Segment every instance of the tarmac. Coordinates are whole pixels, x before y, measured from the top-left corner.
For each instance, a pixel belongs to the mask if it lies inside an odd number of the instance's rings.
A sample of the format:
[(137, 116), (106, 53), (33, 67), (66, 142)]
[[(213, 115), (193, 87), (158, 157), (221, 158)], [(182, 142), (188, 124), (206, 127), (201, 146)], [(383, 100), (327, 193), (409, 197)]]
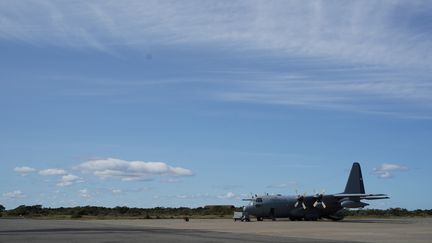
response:
[(323, 243), (332, 242), (432, 242), (432, 218), (395, 218), (393, 219), (350, 219), (338, 222), (326, 221), (311, 221), (293, 222), (285, 220), (257, 222), (236, 222), (226, 219), (192, 219), (188, 222), (176, 219), (144, 220), (49, 220), (25, 219), (0, 219), (0, 242), (77, 242), (81, 243), (92, 242), (174, 242), (178, 243), (187, 242), (319, 242)]

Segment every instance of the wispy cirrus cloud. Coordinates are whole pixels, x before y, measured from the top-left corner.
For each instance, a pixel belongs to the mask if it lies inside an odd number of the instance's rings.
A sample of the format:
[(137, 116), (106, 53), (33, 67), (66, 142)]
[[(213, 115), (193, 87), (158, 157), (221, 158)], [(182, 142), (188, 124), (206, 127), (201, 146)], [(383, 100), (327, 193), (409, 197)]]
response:
[[(273, 51), (304, 56), (341, 58), (349, 61), (375, 64), (386, 63), (409, 65), (418, 65), (430, 67), (432, 59), (430, 55), (430, 32), (425, 28), (410, 28), (415, 22), (416, 16), (427, 16), (432, 7), (427, 1), (347, 1), (343, 3), (328, 1), (224, 1), (220, 2), (194, 1), (130, 1), (121, 2), (79, 1), (68, 2), (46, 1), (28, 1), (24, 3), (15, 1), (3, 1), (0, 5), (0, 37), (5, 38), (64, 45), (97, 47), (102, 49), (125, 45), (141, 48), (157, 43), (168, 44), (215, 44), (234, 47), (238, 49), (253, 49)], [(399, 17), (402, 13), (405, 21), (403, 26)]]
[(374, 168), (374, 172), (379, 178), (386, 179), (392, 178), (394, 176), (394, 172), (400, 172), (409, 170), (409, 168), (405, 166), (397, 164), (389, 163), (383, 163), (378, 167)]
[[(224, 70), (211, 81), (221, 86), (210, 96), (219, 101), (295, 106), (317, 109), (357, 112), (411, 118), (432, 119), (430, 102), (432, 95), (431, 75), (429, 71), (432, 67), (432, 33), (426, 20), (431, 19), (432, 5), (426, 1), (324, 1), (221, 1), (217, 2), (197, 1), (130, 1), (121, 2), (79, 1), (68, 2), (46, 1), (3, 1), (0, 5), (0, 38), (42, 44), (95, 49), (115, 53), (117, 48), (125, 47), (147, 51), (152, 46), (169, 46), (175, 49), (184, 46), (196, 46), (204, 52), (210, 49), (220, 48), (234, 54), (263, 59), (263, 63), (275, 64), (285, 70), (278, 70), (267, 65), (249, 66), (242, 75), (236, 70)], [(91, 89), (67, 90), (75, 95), (88, 96), (106, 96), (119, 95), (119, 89), (97, 88)], [(185, 80), (192, 80), (188, 77), (170, 85), (184, 85)], [(120, 95), (129, 96), (129, 89), (123, 89)], [(261, 74), (253, 71), (262, 70)], [(206, 95), (209, 90), (202, 90)]]
[(331, 70), (332, 64), (323, 64), (320, 70), (310, 70), (303, 72), (294, 70), (271, 75), (267, 74), (240, 75), (235, 82), (229, 83), (224, 91), (215, 93), (213, 98), (230, 102), (297, 106), (312, 109), (319, 109), (373, 114), (407, 118), (413, 118), (432, 119), (431, 109), (432, 95), (432, 84), (429, 78), (425, 76), (409, 72), (392, 71), (378, 68), (371, 70), (359, 70), (348, 68), (344, 70)]

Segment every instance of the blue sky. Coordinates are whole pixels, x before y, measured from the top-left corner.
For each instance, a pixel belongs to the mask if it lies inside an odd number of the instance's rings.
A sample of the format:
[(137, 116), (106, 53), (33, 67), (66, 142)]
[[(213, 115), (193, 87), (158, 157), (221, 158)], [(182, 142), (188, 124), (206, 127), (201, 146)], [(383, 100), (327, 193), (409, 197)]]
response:
[(328, 194), (343, 191), (352, 162), (361, 161), (367, 193), (389, 193), (391, 199), (372, 202), (372, 208), (404, 207), (409, 209), (430, 208), (431, 197), (424, 186), (430, 184), (432, 131), (432, 4), (427, 1), (198, 1), (1, 1), (0, 6), (0, 109), (1, 113), (0, 126), (0, 203), (11, 209), (22, 204), (41, 204), (52, 207), (84, 205), (153, 207), (158, 206), (202, 206), (208, 204), (243, 204), (241, 199), (252, 193), (271, 193), (294, 194), (296, 190), (309, 193), (325, 189)]

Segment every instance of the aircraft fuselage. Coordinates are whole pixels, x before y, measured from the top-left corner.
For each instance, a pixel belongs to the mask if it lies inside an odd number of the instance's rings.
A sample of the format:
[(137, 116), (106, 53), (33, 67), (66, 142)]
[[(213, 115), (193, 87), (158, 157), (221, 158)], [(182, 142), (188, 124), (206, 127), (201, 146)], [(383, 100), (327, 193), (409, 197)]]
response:
[[(295, 205), (298, 200), (297, 196), (264, 195), (264, 196), (257, 197), (248, 205), (244, 207), (243, 211), (260, 219), (267, 218), (275, 219), (276, 218), (289, 218), (293, 220), (298, 220), (302, 219), (311, 220), (315, 220), (323, 217), (338, 220), (342, 219), (344, 215), (340, 211), (343, 209), (338, 201), (333, 197), (329, 195), (327, 196), (323, 196), (321, 200), (325, 202), (325, 208), (321, 205), (314, 205), (317, 200), (315, 196), (304, 197), (301, 204)], [(305, 209), (303, 206), (304, 203)]]

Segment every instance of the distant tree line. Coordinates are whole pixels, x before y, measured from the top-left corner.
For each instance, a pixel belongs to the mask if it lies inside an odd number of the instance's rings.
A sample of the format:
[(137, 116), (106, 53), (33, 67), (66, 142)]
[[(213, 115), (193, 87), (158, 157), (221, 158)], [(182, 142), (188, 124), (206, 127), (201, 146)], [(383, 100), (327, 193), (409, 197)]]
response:
[(92, 206), (74, 207), (47, 208), (40, 205), (35, 205), (31, 206), (21, 205), (14, 209), (4, 211), (4, 215), (11, 216), (25, 216), (29, 217), (50, 216), (69, 216), (72, 218), (80, 218), (84, 216), (113, 217), (131, 217), (151, 219), (154, 218), (179, 218), (187, 216), (215, 216), (222, 217), (228, 215), (232, 215), (234, 211), (242, 210), (240, 208), (221, 206), (191, 208), (186, 207), (170, 208), (161, 207), (149, 208), (140, 208), (120, 206), (112, 208)]
[(346, 216), (372, 216), (389, 217), (394, 216), (399, 217), (397, 216), (406, 217), (427, 216), (432, 216), (432, 209), (424, 209), (408, 210), (404, 208), (391, 208), (387, 209), (366, 209), (354, 210), (350, 210), (345, 213)]
[[(168, 218), (197, 217), (206, 217), (210, 216), (221, 217), (232, 215), (234, 211), (240, 211), (243, 209), (232, 206), (218, 206), (191, 208), (185, 207), (171, 208), (167, 207), (141, 208), (120, 206), (112, 208), (92, 206), (74, 207), (47, 208), (40, 205), (34, 205), (30, 206), (22, 205), (10, 210), (5, 210), (4, 206), (0, 205), (0, 216), (21, 217), (47, 217), (66, 216), (72, 218), (80, 218), (84, 216), (91, 217), (107, 218), (124, 217), (149, 219)], [(432, 209), (425, 209), (409, 210), (402, 208), (390, 208), (388, 209), (372, 209), (350, 210), (345, 211), (346, 216), (367, 216), (390, 217), (396, 216), (407, 217), (418, 217), (416, 216), (428, 217), (432, 216)]]

